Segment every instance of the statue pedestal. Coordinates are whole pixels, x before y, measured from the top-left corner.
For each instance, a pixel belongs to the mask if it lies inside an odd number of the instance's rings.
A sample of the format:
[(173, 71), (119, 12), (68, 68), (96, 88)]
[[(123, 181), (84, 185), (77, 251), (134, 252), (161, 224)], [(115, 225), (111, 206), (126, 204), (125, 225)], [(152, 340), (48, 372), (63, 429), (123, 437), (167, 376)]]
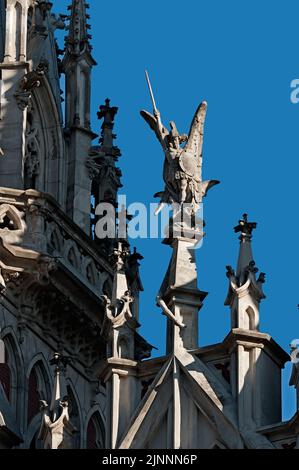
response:
[[(163, 243), (171, 245), (173, 252), (168, 269), (157, 298), (160, 306), (168, 318), (167, 323), (167, 339), (166, 350), (167, 354), (174, 352), (178, 348), (184, 348), (189, 350), (198, 348), (198, 312), (202, 306), (204, 298), (208, 294), (199, 290), (197, 285), (196, 246), (200, 241), (197, 237), (190, 238), (184, 237), (173, 237), (165, 240)], [(191, 229), (190, 235), (194, 234)]]

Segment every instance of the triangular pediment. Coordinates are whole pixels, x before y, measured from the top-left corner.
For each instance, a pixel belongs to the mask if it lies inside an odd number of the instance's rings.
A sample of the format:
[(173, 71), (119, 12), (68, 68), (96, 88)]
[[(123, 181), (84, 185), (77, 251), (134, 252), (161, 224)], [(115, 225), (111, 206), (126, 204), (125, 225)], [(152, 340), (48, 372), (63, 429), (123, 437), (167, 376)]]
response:
[(165, 363), (146, 394), (132, 419), (129, 427), (124, 434), (124, 438), (120, 444), (120, 448), (141, 448), (145, 449), (166, 448), (181, 448), (185, 449), (198, 448), (213, 448), (216, 442), (220, 442), (223, 447), (232, 448), (243, 448), (243, 441), (234, 423), (224, 413), (223, 396), (228, 402), (228, 393), (221, 383), (215, 384), (217, 377), (212, 377), (205, 365), (187, 352), (187, 356), (183, 354), (174, 356)]

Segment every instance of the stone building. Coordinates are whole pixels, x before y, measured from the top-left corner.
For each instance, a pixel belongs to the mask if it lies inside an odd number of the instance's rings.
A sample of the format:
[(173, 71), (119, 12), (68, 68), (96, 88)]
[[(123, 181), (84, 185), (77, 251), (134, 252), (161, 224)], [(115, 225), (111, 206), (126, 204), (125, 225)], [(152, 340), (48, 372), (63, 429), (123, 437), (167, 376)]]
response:
[[(97, 113), (102, 125), (99, 145), (92, 146), (97, 136), (90, 127), (90, 94), (92, 69), (95, 65), (90, 44), (87, 5), (83, 0), (72, 0), (67, 16), (55, 16), (50, 2), (42, 0), (0, 0), (0, 296), (0, 448), (183, 448), (299, 448), (299, 410), (289, 422), (281, 422), (281, 371), (290, 357), (268, 334), (259, 331), (259, 305), (264, 296), (262, 289), (264, 274), (258, 275), (251, 249), (252, 230), (256, 227), (244, 217), (234, 231), (240, 232), (240, 249), (236, 270), (228, 266), (229, 287), (226, 304), (231, 309), (231, 331), (222, 343), (199, 348), (197, 338), (197, 316), (206, 295), (198, 287), (192, 238), (172, 237), (164, 242), (172, 248), (172, 257), (159, 294), (167, 314), (167, 350), (165, 356), (151, 359), (152, 346), (139, 334), (139, 293), (143, 289), (138, 270), (141, 257), (125, 239), (99, 240), (94, 235), (95, 225), (99, 217), (95, 208), (102, 201), (116, 204), (121, 175), (117, 163), (120, 152), (114, 141), (113, 126), (117, 109), (107, 100)], [(60, 51), (55, 38), (55, 30), (66, 27), (65, 49)], [(291, 382), (299, 394), (298, 364), (294, 364)], [(61, 75), (65, 78), (65, 102), (60, 87)]]

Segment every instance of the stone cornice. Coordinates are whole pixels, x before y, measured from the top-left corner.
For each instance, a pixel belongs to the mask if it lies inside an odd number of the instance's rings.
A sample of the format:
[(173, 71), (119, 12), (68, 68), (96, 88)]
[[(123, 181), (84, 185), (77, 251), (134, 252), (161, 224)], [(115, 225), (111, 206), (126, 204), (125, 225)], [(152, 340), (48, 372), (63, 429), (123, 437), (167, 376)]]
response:
[(223, 342), (225, 346), (230, 352), (234, 350), (238, 345), (242, 345), (247, 348), (252, 348), (256, 347), (263, 348), (266, 353), (276, 362), (279, 367), (283, 368), (286, 362), (290, 361), (290, 357), (269, 334), (261, 333), (257, 331), (240, 329), (241, 328), (233, 328), (224, 340)]
[(100, 372), (99, 370), (99, 375), (106, 383), (114, 373), (120, 376), (126, 376), (130, 375), (135, 376), (137, 375), (137, 370), (138, 362), (128, 359), (115, 357), (111, 357), (106, 360), (102, 365)]

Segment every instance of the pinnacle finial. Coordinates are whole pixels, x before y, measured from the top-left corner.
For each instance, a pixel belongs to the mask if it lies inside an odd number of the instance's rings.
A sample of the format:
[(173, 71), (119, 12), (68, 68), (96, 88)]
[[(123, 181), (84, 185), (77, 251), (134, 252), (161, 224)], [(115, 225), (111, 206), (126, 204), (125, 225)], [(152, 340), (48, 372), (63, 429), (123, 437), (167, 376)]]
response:
[(123, 241), (117, 241), (117, 245), (115, 246), (111, 255), (111, 260), (114, 265), (115, 271), (117, 272), (123, 270), (126, 266), (127, 259), (128, 259), (130, 254), (128, 244)]
[(61, 413), (61, 406), (67, 406), (67, 391), (65, 377), (67, 364), (68, 365), (71, 361), (70, 357), (66, 356), (59, 352), (55, 352), (52, 359), (49, 361), (51, 366), (55, 366), (54, 373), (54, 386), (52, 394), (52, 399), (50, 407), (51, 419), (53, 423), (58, 419)]
[(49, 361), (50, 365), (55, 366), (55, 372), (60, 371), (65, 371), (66, 368), (69, 363), (70, 365), (71, 360), (69, 356), (65, 356), (61, 353), (57, 352), (55, 352), (52, 359)]
[(240, 240), (241, 239), (243, 239), (245, 237), (250, 237), (251, 239), (252, 231), (256, 228), (257, 224), (256, 222), (248, 222), (248, 214), (246, 213), (244, 213), (242, 217), (244, 217), (243, 218), (239, 220), (239, 224), (235, 227), (234, 228), (235, 233), (241, 232)]
[(113, 124), (115, 116), (118, 112), (118, 108), (116, 107), (111, 107), (110, 105), (110, 101), (112, 101), (108, 98), (105, 99), (105, 104), (100, 106), (99, 108), (99, 112), (96, 114), (98, 115), (98, 119), (104, 119), (104, 124)]
[(90, 43), (91, 35), (87, 33), (91, 26), (86, 21), (91, 17), (86, 13), (89, 6), (84, 0), (72, 0), (72, 4), (67, 7), (71, 14), (68, 17), (69, 21), (69, 25), (68, 27), (69, 33), (65, 40), (66, 44), (67, 51), (78, 56), (82, 54), (86, 51), (90, 53), (92, 49)]
[(118, 111), (118, 107), (110, 106), (110, 99), (106, 97), (105, 104), (100, 106), (97, 115), (99, 120), (103, 119), (101, 136), (99, 142), (106, 154), (112, 155), (116, 158), (120, 156), (120, 152), (118, 148), (114, 144), (114, 140), (117, 134), (113, 133), (114, 124), (114, 120), (116, 115)]

